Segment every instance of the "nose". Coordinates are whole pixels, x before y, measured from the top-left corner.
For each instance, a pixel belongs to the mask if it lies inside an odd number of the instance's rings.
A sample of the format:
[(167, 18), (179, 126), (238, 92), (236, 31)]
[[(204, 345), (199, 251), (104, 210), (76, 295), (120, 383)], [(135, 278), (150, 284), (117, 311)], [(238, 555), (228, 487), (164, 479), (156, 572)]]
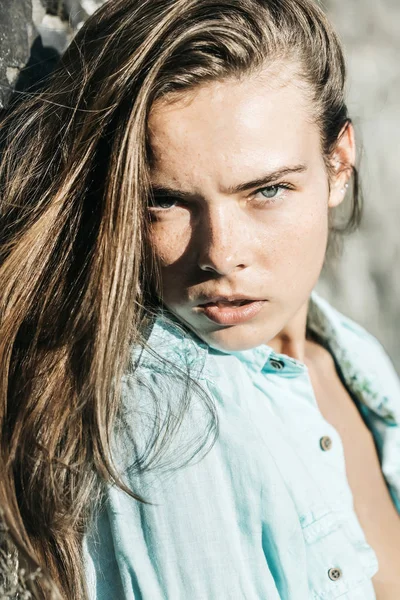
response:
[(219, 206), (212, 208), (208, 208), (207, 214), (203, 216), (202, 225), (197, 235), (198, 255), (198, 266), (203, 271), (209, 272), (220, 275), (228, 275), (233, 272), (244, 269), (248, 266), (248, 240), (245, 231), (244, 225), (234, 207), (230, 208), (226, 206)]

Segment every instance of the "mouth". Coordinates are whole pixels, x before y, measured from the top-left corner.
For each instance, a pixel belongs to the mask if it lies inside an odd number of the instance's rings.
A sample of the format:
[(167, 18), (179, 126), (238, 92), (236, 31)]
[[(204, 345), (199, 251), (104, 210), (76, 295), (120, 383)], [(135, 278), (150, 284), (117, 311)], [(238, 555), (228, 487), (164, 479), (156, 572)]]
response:
[(252, 319), (258, 314), (265, 304), (267, 300), (262, 300), (239, 297), (217, 297), (209, 299), (196, 307), (196, 312), (201, 313), (210, 320), (221, 325), (234, 325), (246, 322)]

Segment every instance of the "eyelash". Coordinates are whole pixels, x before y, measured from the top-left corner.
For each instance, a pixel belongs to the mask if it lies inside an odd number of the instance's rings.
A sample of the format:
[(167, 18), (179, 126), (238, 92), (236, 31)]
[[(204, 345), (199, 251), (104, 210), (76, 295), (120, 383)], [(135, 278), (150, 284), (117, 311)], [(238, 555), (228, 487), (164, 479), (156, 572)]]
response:
[[(256, 195), (262, 191), (274, 189), (274, 188), (287, 191), (293, 189), (292, 184), (284, 183), (281, 183), (263, 187), (256, 190), (252, 195)], [(265, 197), (261, 200), (256, 200), (257, 204), (262, 206), (274, 204), (281, 195), (281, 194), (269, 198)], [(175, 203), (172, 207), (165, 208), (154, 206), (149, 205), (149, 210), (155, 212), (166, 212), (171, 210), (176, 207)], [(159, 197), (159, 202), (160, 200), (169, 201), (174, 201), (173, 197), (164, 196), (166, 197)], [(185, 201), (177, 199), (175, 201), (176, 203), (180, 202), (181, 205), (185, 205)], [(153, 199), (157, 202), (157, 196)]]

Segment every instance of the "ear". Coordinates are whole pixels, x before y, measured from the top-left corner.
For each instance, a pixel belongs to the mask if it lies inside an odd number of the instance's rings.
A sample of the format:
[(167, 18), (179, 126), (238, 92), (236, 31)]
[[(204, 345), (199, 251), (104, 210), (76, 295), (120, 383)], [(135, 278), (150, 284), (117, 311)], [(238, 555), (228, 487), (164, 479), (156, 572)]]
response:
[(354, 129), (351, 122), (347, 122), (343, 127), (338, 137), (337, 143), (331, 158), (332, 165), (331, 176), (331, 186), (328, 206), (331, 208), (338, 206), (344, 199), (346, 192), (348, 182), (352, 174), (352, 168), (355, 164), (356, 154)]

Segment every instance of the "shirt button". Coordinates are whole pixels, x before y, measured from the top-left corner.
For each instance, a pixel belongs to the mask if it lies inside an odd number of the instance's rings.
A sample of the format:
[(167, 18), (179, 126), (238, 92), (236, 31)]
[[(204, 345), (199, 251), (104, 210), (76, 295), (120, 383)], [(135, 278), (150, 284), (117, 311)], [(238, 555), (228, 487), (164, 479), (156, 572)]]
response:
[(331, 449), (332, 445), (332, 441), (330, 437), (328, 436), (323, 436), (320, 440), (320, 446), (323, 451), (327, 451)]
[(272, 368), (279, 370), (283, 369), (285, 365), (283, 361), (276, 359), (271, 359), (270, 362)]
[(342, 574), (341, 570), (340, 569), (336, 567), (337, 568), (333, 568), (329, 569), (328, 574), (329, 578), (333, 581), (336, 581), (341, 578)]

